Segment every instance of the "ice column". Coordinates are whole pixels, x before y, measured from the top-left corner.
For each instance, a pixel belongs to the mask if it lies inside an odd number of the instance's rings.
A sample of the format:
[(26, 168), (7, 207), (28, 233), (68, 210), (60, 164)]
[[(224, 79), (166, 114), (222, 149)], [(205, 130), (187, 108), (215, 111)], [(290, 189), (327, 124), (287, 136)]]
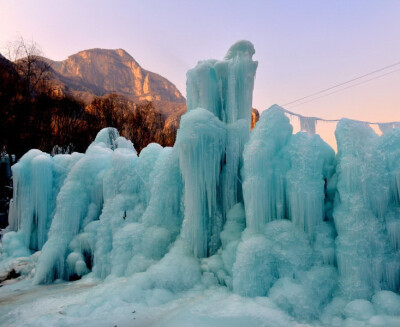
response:
[(315, 134), (316, 132), (316, 125), (317, 121), (316, 118), (312, 117), (303, 117), (301, 116), (299, 117), (300, 121), (300, 127), (301, 131), (304, 131), (310, 134)]
[(176, 145), (179, 149), (180, 167), (184, 182), (185, 219), (183, 223), (183, 237), (187, 242), (197, 257), (204, 257), (212, 252), (217, 250), (218, 246), (219, 231), (222, 230), (223, 221), (218, 209), (217, 198), (217, 190), (220, 180), (221, 167), (225, 148), (226, 129), (224, 124), (210, 112), (200, 108), (189, 112), (182, 117), (180, 128), (178, 132)]
[(37, 265), (34, 283), (49, 283), (56, 279), (64, 277), (66, 273), (65, 260), (69, 244), (78, 233), (90, 222), (98, 218), (101, 212), (103, 203), (103, 172), (108, 167), (115, 143), (113, 135), (119, 133), (114, 129), (105, 128), (99, 132), (95, 140), (89, 147), (84, 157), (79, 160), (73, 167), (66, 179), (57, 197), (57, 204), (54, 217), (50, 228), (48, 240), (44, 246)]
[(339, 274), (339, 284), (342, 294), (349, 298), (368, 298), (377, 290), (384, 289), (397, 290), (399, 283), (400, 269), (399, 254), (389, 241), (385, 219), (391, 199), (390, 192), (390, 178), (387, 161), (387, 155), (394, 151), (399, 152), (399, 145), (385, 149), (381, 145), (382, 139), (367, 125), (349, 120), (343, 119), (338, 124), (335, 132), (338, 144), (338, 161), (337, 172), (338, 180), (337, 189), (339, 196), (333, 215), (338, 235), (336, 239), (336, 251)]
[(263, 112), (259, 121), (253, 131), (250, 139), (245, 148), (243, 156), (244, 160), (243, 175), (244, 180), (243, 185), (243, 191), (246, 214), (246, 218), (247, 226), (254, 231), (260, 231), (266, 223), (275, 219), (280, 219), (285, 218), (285, 176), (289, 166), (282, 150), (286, 145), (291, 135), (293, 129), (284, 113), (280, 110), (278, 106), (274, 106)]
[(38, 150), (31, 150), (21, 158), (19, 162), (12, 167), (13, 174), (14, 192), (13, 199), (10, 218), (13, 219), (9, 222), (11, 227), (23, 235), (24, 243), (26, 247), (32, 250), (40, 250), (47, 239), (47, 234), (51, 219), (52, 210), (54, 209), (53, 182), (53, 162), (50, 156)]
[(291, 137), (287, 150), (290, 161), (290, 168), (286, 176), (286, 186), (287, 212), (288, 217), (302, 230), (308, 234), (310, 240), (312, 240), (315, 227), (321, 223), (325, 217), (325, 188), (334, 171), (334, 160), (335, 154), (332, 148), (321, 139), (319, 135), (316, 135), (300, 132)]
[[(194, 240), (192, 245), (197, 256), (204, 257), (216, 251), (220, 244), (219, 236), (227, 213), (242, 197), (240, 175), (243, 148), (249, 137), (250, 129), (252, 96), (255, 74), (258, 63), (251, 59), (255, 51), (253, 45), (247, 41), (240, 41), (231, 46), (223, 61), (209, 60), (199, 62), (197, 66), (187, 73), (187, 98), (188, 114), (182, 120), (181, 128), (178, 134), (177, 144), (180, 149), (180, 161), (182, 174), (185, 185), (185, 216), (184, 229), (188, 239)], [(205, 182), (201, 180), (201, 176), (212, 179)], [(192, 132), (203, 124), (202, 129), (198, 128), (194, 136)], [(195, 198), (205, 203), (194, 203)], [(208, 218), (203, 210), (208, 207)], [(197, 222), (185, 223), (195, 218)], [(209, 176), (203, 175), (203, 171), (208, 171)], [(200, 182), (200, 190), (194, 186)], [(205, 114), (206, 110), (213, 114)], [(198, 158), (199, 162), (195, 162), (194, 158)], [(207, 156), (211, 156), (206, 163)]]
[(187, 99), (188, 111), (201, 107), (210, 111), (223, 122), (227, 124), (226, 151), (224, 158), (221, 187), (222, 205), (222, 212), (224, 220), (228, 211), (236, 203), (242, 200), (242, 194), (240, 178), (240, 171), (242, 164), (242, 154), (244, 145), (248, 140), (250, 131), (252, 98), (255, 74), (258, 63), (251, 58), (255, 52), (253, 45), (247, 41), (240, 41), (232, 45), (224, 59), (220, 61), (212, 60), (199, 62), (195, 68), (188, 71), (187, 76)]
[(188, 111), (198, 108), (203, 108), (210, 111), (222, 121), (226, 123), (233, 123), (241, 119), (245, 119), (249, 124), (250, 129), (252, 97), (255, 73), (259, 62), (251, 60), (255, 52), (254, 47), (249, 41), (239, 41), (231, 46), (223, 61), (214, 60), (200, 61), (195, 68), (188, 71), (187, 76), (187, 103)]

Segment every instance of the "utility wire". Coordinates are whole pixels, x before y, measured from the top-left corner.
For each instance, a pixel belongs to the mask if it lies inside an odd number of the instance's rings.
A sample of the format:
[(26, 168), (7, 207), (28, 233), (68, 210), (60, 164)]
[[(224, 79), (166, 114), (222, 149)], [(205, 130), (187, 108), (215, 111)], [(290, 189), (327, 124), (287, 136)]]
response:
[(330, 87), (311, 94), (297, 99), (284, 104), (282, 105), (285, 106), (306, 99), (313, 96), (318, 95), (325, 92), (333, 89), (338, 87), (352, 82), (363, 78), (379, 72), (390, 68), (396, 66), (400, 64), (400, 61), (381, 68), (365, 74), (361, 76), (352, 79), (338, 84)]
[[(341, 120), (339, 119), (326, 119), (318, 117), (305, 116), (288, 110), (282, 107), (278, 106), (277, 106), (273, 108), (275, 109), (285, 113), (291, 116), (295, 116), (301, 119), (312, 119), (316, 121), (331, 122), (338, 122)], [(374, 122), (357, 120), (353, 119), (349, 119), (349, 120), (360, 123), (364, 124), (373, 125), (400, 125), (400, 121), (384, 122)]]
[(327, 94), (322, 95), (303, 102), (294, 104), (290, 106), (290, 105), (287, 107), (291, 108), (305, 104), (316, 100), (345, 90), (362, 84), (375, 80), (396, 72), (400, 71), (400, 68), (389, 72), (361, 82), (336, 90)]

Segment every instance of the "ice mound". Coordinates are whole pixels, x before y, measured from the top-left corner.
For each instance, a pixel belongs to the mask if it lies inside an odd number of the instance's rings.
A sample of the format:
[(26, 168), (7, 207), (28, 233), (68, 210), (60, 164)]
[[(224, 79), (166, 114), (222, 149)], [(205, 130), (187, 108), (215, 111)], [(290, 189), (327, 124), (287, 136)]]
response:
[[(315, 119), (303, 117), (302, 132), (295, 134), (284, 109), (276, 105), (263, 112), (254, 130), (250, 135), (252, 93), (257, 63), (252, 58), (255, 52), (251, 42), (240, 41), (231, 47), (223, 60), (201, 61), (187, 73), (187, 112), (182, 118), (175, 145), (171, 148), (150, 143), (138, 156), (131, 142), (122, 137), (112, 128), (102, 129), (84, 154), (57, 155), (53, 157), (38, 150), (30, 150), (14, 167), (14, 198), (10, 212), (10, 225), (2, 240), (0, 252), (0, 276), (22, 262), (28, 262), (20, 272), (37, 284), (79, 280), (76, 285), (97, 284), (60, 312), (62, 317), (50, 314), (35, 321), (44, 323), (50, 316), (54, 324), (94, 323), (109, 325), (111, 317), (123, 317), (135, 305), (143, 311), (140, 322), (156, 325), (151, 316), (163, 319), (162, 326), (195, 324), (212, 326), (252, 324), (256, 325), (286, 326), (301, 323), (332, 326), (344, 325), (353, 326), (400, 325), (400, 247), (400, 129), (392, 125), (381, 137), (365, 124), (345, 119), (339, 122), (336, 132), (338, 155), (315, 132)], [(174, 313), (165, 320), (168, 310)]]

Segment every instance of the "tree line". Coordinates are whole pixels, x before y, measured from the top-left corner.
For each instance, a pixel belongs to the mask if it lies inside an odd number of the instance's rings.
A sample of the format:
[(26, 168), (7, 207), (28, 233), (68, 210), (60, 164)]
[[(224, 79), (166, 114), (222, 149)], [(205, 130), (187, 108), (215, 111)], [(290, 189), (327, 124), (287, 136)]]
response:
[(10, 153), (14, 153), (19, 157), (33, 147), (49, 153), (56, 145), (62, 149), (73, 149), (82, 153), (94, 139), (98, 131), (105, 127), (116, 127), (120, 134), (133, 142), (138, 153), (150, 142), (157, 142), (164, 146), (173, 145), (176, 134), (176, 126), (166, 126), (164, 117), (156, 110), (151, 102), (145, 102), (136, 104), (118, 94), (110, 94), (100, 97), (96, 97), (88, 104), (58, 90), (52, 84), (51, 77), (52, 71), (50, 66), (43, 60), (36, 46), (20, 40), (17, 46), (8, 55), (9, 60), (0, 54), (0, 147)]

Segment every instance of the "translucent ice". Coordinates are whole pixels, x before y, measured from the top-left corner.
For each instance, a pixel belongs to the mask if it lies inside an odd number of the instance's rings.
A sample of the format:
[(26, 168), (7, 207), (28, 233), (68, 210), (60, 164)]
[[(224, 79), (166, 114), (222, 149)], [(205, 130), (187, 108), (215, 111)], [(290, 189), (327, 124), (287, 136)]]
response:
[[(176, 143), (173, 148), (150, 144), (137, 154), (132, 143), (112, 128), (102, 129), (86, 152), (51, 156), (38, 150), (30, 150), (14, 167), (14, 197), (10, 210), (10, 225), (2, 237), (0, 249), (0, 282), (17, 273), (19, 279), (32, 278), (36, 284), (51, 283), (56, 279), (81, 280), (64, 288), (64, 292), (88, 287), (67, 303), (48, 301), (40, 309), (51, 307), (40, 316), (30, 311), (32, 325), (66, 325), (76, 323), (115, 325), (114, 319), (125, 319), (120, 325), (131, 325), (131, 315), (142, 309), (138, 325), (224, 325), (287, 326), (299, 323), (355, 326), (400, 325), (400, 247), (400, 129), (394, 124), (379, 137), (367, 124), (344, 119), (337, 124), (336, 134), (338, 149), (337, 155), (315, 132), (316, 118), (301, 117), (301, 132), (295, 134), (284, 109), (276, 105), (263, 112), (254, 130), (250, 134), (250, 118), (253, 86), (257, 62), (253, 61), (254, 47), (250, 42), (240, 41), (232, 46), (223, 60), (200, 61), (187, 75), (187, 113), (182, 117)], [(7, 319), (20, 316), (19, 308), (1, 307), (0, 311)], [(36, 290), (52, 290), (52, 286), (34, 286)], [(8, 294), (6, 285), (1, 293)]]
[(221, 166), (225, 149), (226, 130), (225, 125), (210, 112), (199, 108), (189, 112), (181, 119), (181, 127), (178, 133), (176, 146), (179, 150), (180, 165), (185, 186), (184, 192), (185, 212), (185, 219), (183, 225), (183, 237), (190, 245), (197, 257), (204, 257), (215, 252), (219, 246), (219, 233), (221, 232), (223, 223), (221, 214), (217, 204), (217, 188), (220, 183)]
[(255, 230), (260, 230), (268, 222), (275, 219), (285, 218), (286, 214), (285, 209), (285, 175), (288, 169), (288, 163), (283, 158), (283, 149), (291, 137), (293, 129), (289, 122), (289, 120), (281, 111), (277, 110), (273, 107), (262, 113), (259, 121), (253, 131), (251, 137), (244, 150), (243, 184), (244, 201), (246, 210), (246, 221), (249, 228)]
[[(337, 189), (339, 197), (333, 214), (338, 235), (336, 239), (336, 251), (339, 273), (339, 284), (342, 294), (351, 299), (362, 298), (370, 298), (373, 293), (382, 289), (397, 290), (400, 282), (400, 268), (399, 253), (395, 250), (396, 246), (396, 219), (389, 218), (389, 227), (386, 226), (385, 216), (390, 215), (389, 206), (397, 208), (396, 198), (391, 191), (390, 170), (387, 163), (388, 159), (399, 151), (396, 147), (385, 149), (386, 137), (378, 137), (370, 127), (350, 120), (341, 120), (337, 126), (336, 135), (338, 142), (338, 165), (337, 170), (338, 180)], [(394, 244), (390, 243), (389, 235), (392, 240)]]
[(300, 119), (300, 129), (310, 134), (315, 134), (316, 130), (316, 125), (317, 121), (316, 118), (312, 117), (304, 117), (302, 116), (298, 119)]

